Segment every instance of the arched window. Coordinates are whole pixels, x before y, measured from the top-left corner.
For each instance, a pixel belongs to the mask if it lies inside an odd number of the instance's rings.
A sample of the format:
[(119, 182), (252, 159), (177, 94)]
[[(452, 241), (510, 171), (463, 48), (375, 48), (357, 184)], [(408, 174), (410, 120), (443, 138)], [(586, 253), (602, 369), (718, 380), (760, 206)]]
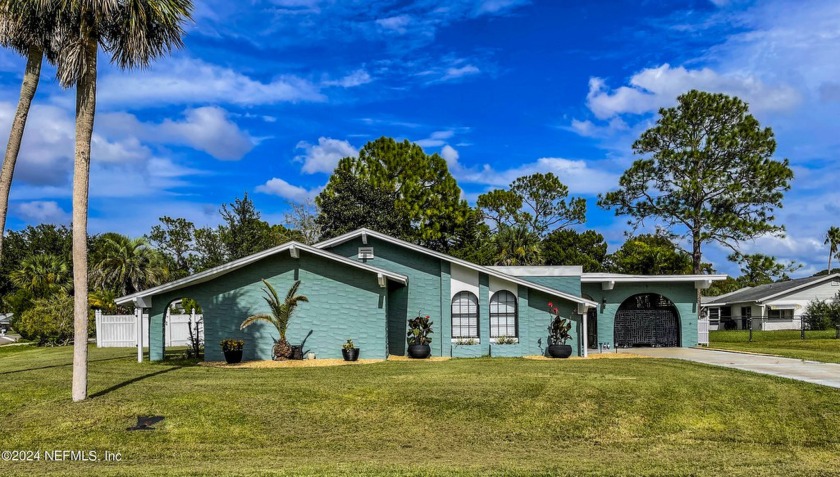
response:
[(478, 300), (475, 295), (467, 291), (463, 291), (458, 293), (453, 297), (451, 305), (452, 331), (452, 338), (478, 338)]
[(506, 337), (517, 337), (517, 304), (516, 297), (509, 291), (502, 290), (496, 293), (491, 297), (490, 304), (490, 338), (505, 336)]

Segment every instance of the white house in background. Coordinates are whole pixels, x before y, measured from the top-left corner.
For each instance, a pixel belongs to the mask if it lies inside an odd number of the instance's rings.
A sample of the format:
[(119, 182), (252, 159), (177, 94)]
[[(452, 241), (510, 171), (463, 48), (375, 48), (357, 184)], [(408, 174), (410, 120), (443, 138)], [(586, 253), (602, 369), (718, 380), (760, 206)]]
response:
[(746, 329), (751, 318), (753, 330), (774, 330), (801, 329), (803, 316), (809, 303), (814, 300), (826, 301), (834, 299), (840, 288), (840, 274), (827, 275), (797, 279), (741, 289), (724, 295), (713, 297), (703, 297), (702, 304), (708, 314), (710, 322), (710, 329), (724, 329), (725, 324), (730, 321), (738, 329)]

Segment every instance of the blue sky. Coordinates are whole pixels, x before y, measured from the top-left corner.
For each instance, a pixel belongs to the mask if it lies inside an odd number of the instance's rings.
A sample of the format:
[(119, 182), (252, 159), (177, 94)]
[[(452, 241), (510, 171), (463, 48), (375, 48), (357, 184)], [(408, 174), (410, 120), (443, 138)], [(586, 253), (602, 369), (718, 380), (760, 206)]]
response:
[[(790, 158), (797, 177), (776, 220), (789, 229), (786, 238), (765, 237), (742, 245), (745, 253), (761, 251), (806, 264), (797, 276), (824, 268), (827, 250), (821, 239), (829, 225), (840, 225), (839, 109), (840, 105), (840, 2), (830, 1), (585, 2), (499, 0), (397, 1), (254, 0), (250, 1), (196, 0), (195, 22), (189, 28), (185, 49), (143, 71), (123, 73), (110, 66), (102, 55), (91, 181), (91, 232), (116, 230), (134, 236), (146, 233), (160, 215), (183, 216), (202, 226), (218, 223), (218, 206), (248, 192), (267, 220), (282, 223), (288, 200), (301, 201), (316, 195), (340, 157), (354, 154), (365, 142), (384, 135), (409, 139), (445, 157), (469, 201), (524, 174), (552, 171), (589, 204), (587, 226), (604, 234), (613, 250), (622, 242), (627, 220), (595, 206), (596, 195), (616, 187), (619, 176), (634, 160), (629, 145), (654, 120), (657, 108), (674, 104), (676, 96), (692, 88), (738, 95), (750, 103), (753, 114), (777, 133), (777, 156)], [(73, 143), (73, 92), (60, 90), (47, 69), (32, 110), (12, 194), (9, 228), (42, 222), (69, 223)], [(0, 62), (0, 123), (7, 132), (18, 94), (23, 61), (12, 52), (1, 51)], [(736, 272), (721, 249), (707, 245), (705, 255), (723, 272)]]

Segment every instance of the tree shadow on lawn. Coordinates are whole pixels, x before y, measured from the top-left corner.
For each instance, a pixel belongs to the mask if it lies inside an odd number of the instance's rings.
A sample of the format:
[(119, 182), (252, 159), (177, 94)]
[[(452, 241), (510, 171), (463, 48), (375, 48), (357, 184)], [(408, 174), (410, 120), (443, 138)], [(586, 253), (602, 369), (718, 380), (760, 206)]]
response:
[(88, 397), (93, 398), (104, 396), (110, 393), (130, 385), (144, 380), (153, 377), (168, 373), (177, 370), (181, 369), (185, 366), (175, 366), (136, 377), (114, 385), (105, 389), (92, 394)]
[[(30, 368), (20, 369), (0, 372), (0, 376), (30, 371), (34, 371), (48, 369), (64, 367), (72, 366), (72, 361), (68, 363), (45, 366)], [(92, 360), (88, 359), (88, 363), (101, 362), (117, 360), (125, 360), (127, 356), (119, 356), (121, 357), (105, 358)]]

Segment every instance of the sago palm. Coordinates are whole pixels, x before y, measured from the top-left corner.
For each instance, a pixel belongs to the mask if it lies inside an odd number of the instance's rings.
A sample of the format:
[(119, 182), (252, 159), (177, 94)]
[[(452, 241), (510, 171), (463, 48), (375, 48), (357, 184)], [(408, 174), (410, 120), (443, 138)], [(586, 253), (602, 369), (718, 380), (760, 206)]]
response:
[(13, 119), (2, 167), (0, 171), (0, 256), (2, 256), (3, 233), (7, 218), (10, 189), (30, 108), (38, 86), (44, 56), (51, 63), (55, 62), (60, 43), (59, 36), (59, 10), (57, 2), (30, 2), (12, 2), (18, 5), (0, 4), (0, 45), (12, 49), (26, 58), (26, 63), (16, 112)]
[(840, 227), (833, 226), (828, 229), (825, 240), (824, 244), (829, 245), (829, 249), (828, 266), (827, 273), (831, 275), (831, 268), (832, 258), (838, 254), (838, 248), (840, 245)]
[(183, 46), (184, 23), (190, 19), (193, 6), (192, 0), (0, 0), (0, 5), (14, 14), (24, 11), (27, 5), (36, 4), (44, 8), (50, 5), (61, 5), (62, 45), (57, 67), (59, 79), (63, 86), (76, 85), (76, 121), (72, 205), (74, 300), (74, 348), (72, 398), (75, 402), (87, 398), (88, 271), (87, 238), (88, 195), (92, 137), (96, 105), (97, 61), (99, 47), (110, 54), (112, 63), (123, 69), (146, 68), (155, 59)]
[(284, 359), (290, 357), (291, 353), (291, 347), (286, 338), (287, 327), (290, 320), (299, 303), (309, 301), (307, 297), (303, 295), (297, 295), (298, 289), (301, 283), (300, 280), (295, 281), (291, 288), (287, 292), (285, 300), (281, 301), (279, 296), (274, 288), (267, 280), (263, 279), (266, 288), (263, 289), (266, 295), (264, 299), (268, 305), (271, 311), (270, 313), (258, 314), (250, 316), (242, 322), (240, 329), (243, 330), (252, 324), (260, 321), (264, 321), (273, 324), (279, 333), (279, 337), (275, 342), (273, 349), (273, 354), (276, 359)]

